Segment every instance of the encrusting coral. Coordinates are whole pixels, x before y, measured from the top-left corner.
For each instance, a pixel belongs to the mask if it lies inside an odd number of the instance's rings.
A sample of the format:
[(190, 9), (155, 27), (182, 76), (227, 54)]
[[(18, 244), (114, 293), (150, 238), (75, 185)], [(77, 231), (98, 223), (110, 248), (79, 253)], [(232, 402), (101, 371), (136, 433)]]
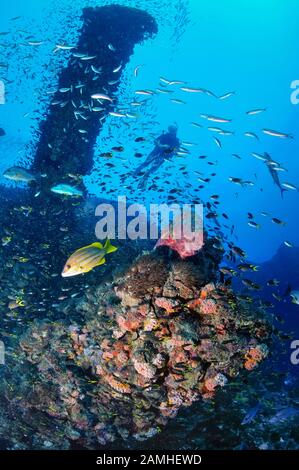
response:
[[(91, 448), (110, 443), (117, 439), (146, 439), (156, 434), (183, 407), (187, 407), (197, 400), (213, 398), (217, 390), (239, 374), (242, 369), (252, 370), (267, 354), (270, 328), (258, 312), (251, 312), (227, 286), (217, 281), (218, 265), (221, 259), (221, 253), (209, 239), (202, 250), (194, 257), (183, 260), (174, 255), (170, 256), (166, 247), (140, 255), (125, 272), (117, 274), (112, 284), (102, 284), (97, 288), (86, 292), (84, 299), (77, 303), (76, 311), (81, 314), (82, 321), (72, 324), (37, 322), (23, 335), (20, 344), (24, 361), (29, 361), (33, 367), (34, 387), (29, 381), (18, 393), (18, 400), (11, 398), (14, 404), (26, 417), (26, 421), (33, 428), (37, 442), (51, 441), (56, 448), (65, 448), (75, 441), (77, 446)], [(36, 412), (52, 419), (50, 428), (38, 427), (41, 420), (34, 420)]]

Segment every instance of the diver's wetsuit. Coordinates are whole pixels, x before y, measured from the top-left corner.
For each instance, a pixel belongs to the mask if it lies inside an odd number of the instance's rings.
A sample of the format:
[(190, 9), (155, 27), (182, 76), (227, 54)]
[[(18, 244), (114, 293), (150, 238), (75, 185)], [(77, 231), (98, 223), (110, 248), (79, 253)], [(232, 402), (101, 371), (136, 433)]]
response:
[[(139, 176), (143, 175), (139, 183), (138, 187), (140, 188), (144, 187), (147, 181), (148, 177), (156, 171), (162, 165), (165, 160), (169, 160), (174, 156), (180, 145), (180, 140), (176, 137), (176, 133), (169, 133), (164, 133), (156, 139), (156, 145), (155, 147), (142, 164), (138, 166), (134, 173), (135, 176)], [(143, 173), (143, 170), (148, 167), (149, 167), (145, 173)]]

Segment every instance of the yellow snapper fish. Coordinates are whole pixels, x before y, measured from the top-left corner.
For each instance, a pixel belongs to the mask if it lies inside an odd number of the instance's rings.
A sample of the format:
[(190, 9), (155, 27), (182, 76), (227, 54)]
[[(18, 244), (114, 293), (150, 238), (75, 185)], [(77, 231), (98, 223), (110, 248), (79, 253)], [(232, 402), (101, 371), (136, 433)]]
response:
[(68, 259), (61, 273), (62, 277), (70, 277), (89, 272), (95, 267), (103, 264), (106, 262), (105, 255), (113, 252), (117, 250), (118, 248), (110, 244), (110, 240), (107, 239), (104, 246), (100, 242), (96, 242), (89, 245), (81, 248), (75, 251)]
[(26, 305), (24, 301), (21, 297), (17, 297), (14, 301), (10, 301), (8, 305), (8, 308), (11, 310), (13, 310), (19, 307), (25, 307), (25, 305)]
[(4, 238), (3, 236), (1, 240), (2, 242), (2, 246), (6, 246), (7, 245), (11, 242), (12, 238), (11, 236), (4, 236)]

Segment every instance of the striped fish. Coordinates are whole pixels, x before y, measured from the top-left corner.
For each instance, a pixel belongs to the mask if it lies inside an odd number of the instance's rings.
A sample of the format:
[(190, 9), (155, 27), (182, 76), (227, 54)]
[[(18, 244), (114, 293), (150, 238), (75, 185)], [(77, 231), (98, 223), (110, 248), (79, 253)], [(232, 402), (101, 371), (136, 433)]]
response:
[(69, 277), (89, 272), (95, 267), (103, 264), (106, 262), (105, 255), (113, 252), (117, 250), (117, 247), (111, 245), (110, 241), (107, 239), (104, 246), (99, 242), (92, 243), (92, 244), (81, 248), (75, 251), (68, 259), (61, 273), (62, 277)]

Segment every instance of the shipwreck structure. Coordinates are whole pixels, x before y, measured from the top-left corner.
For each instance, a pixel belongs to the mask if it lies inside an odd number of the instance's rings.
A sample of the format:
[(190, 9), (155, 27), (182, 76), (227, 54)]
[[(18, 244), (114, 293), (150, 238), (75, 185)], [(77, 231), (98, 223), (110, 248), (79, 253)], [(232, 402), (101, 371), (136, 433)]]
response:
[[(7, 285), (6, 295), (11, 296), (19, 295), (18, 288), (27, 292), (28, 279), (33, 290), (30, 299), (26, 299), (26, 307), (31, 318), (38, 314), (36, 310), (52, 304), (51, 297), (45, 300), (43, 295), (50, 281), (53, 288), (60, 289), (60, 273), (67, 256), (79, 246), (90, 243), (94, 238), (93, 229), (83, 230), (82, 217), (86, 221), (86, 211), (85, 198), (65, 198), (50, 191), (51, 186), (63, 183), (74, 184), (84, 190), (81, 177), (89, 173), (93, 167), (94, 144), (108, 113), (114, 110), (117, 104), (115, 94), (121, 81), (122, 71), (134, 50), (134, 46), (157, 33), (157, 25), (154, 18), (142, 10), (115, 5), (101, 7), (85, 8), (82, 13), (82, 25), (77, 44), (70, 46), (68, 65), (60, 71), (57, 89), (45, 118), (40, 124), (38, 144), (30, 170), (38, 175), (45, 175), (32, 184), (30, 189), (2, 187), (0, 193), (0, 203), (2, 234), (6, 241), (0, 246), (2, 269), (2, 285)], [(97, 100), (91, 97), (95, 94), (101, 94), (108, 99)], [(26, 265), (18, 260), (30, 258)], [(29, 256), (24, 256), (24, 245)], [(38, 263), (42, 257), (43, 269)], [(71, 174), (79, 178), (71, 179)]]
[[(155, 436), (182, 409), (201, 399), (208, 400), (221, 388), (243, 371), (252, 371), (267, 355), (271, 329), (258, 311), (250, 311), (225, 284), (219, 282), (218, 269), (223, 253), (215, 241), (207, 239), (200, 252), (185, 259), (163, 247), (136, 254), (136, 244), (126, 243), (126, 249), (117, 251), (117, 262), (109, 264), (110, 278), (94, 272), (89, 273), (88, 284), (81, 279), (67, 280), (62, 287), (60, 273), (67, 256), (72, 250), (90, 242), (90, 233), (85, 234), (76, 225), (72, 200), (56, 200), (57, 196), (47, 191), (54, 182), (68, 182), (68, 173), (84, 175), (91, 170), (93, 162), (93, 146), (106, 116), (116, 105), (114, 94), (118, 87), (122, 67), (126, 64), (135, 45), (157, 31), (155, 20), (144, 11), (112, 5), (106, 7), (88, 8), (83, 11), (83, 24), (77, 47), (71, 50), (69, 64), (61, 73), (58, 87), (47, 116), (40, 126), (40, 138), (32, 169), (48, 175), (42, 182), (43, 197), (33, 197), (33, 192), (24, 194), (20, 207), (13, 202), (3, 209), (2, 223), (6, 235), (2, 249), (2, 296), (20, 301), (25, 312), (17, 334), (11, 337), (12, 323), (5, 323), (8, 347), (13, 351), (8, 358), (3, 380), (0, 381), (0, 431), (8, 440), (0, 445), (13, 449), (76, 448), (99, 448), (119, 441), (142, 440)], [(12, 313), (20, 308), (16, 301), (8, 321), (19, 321)], [(94, 94), (102, 95), (99, 100), (92, 98)]]
[[(58, 90), (53, 96), (53, 100), (46, 118), (40, 125), (40, 137), (32, 169), (47, 173), (48, 177), (45, 181), (45, 186), (57, 181), (65, 181), (68, 173), (84, 175), (91, 171), (93, 163), (93, 147), (105, 119), (110, 111), (114, 110), (117, 104), (114, 95), (120, 83), (122, 71), (134, 50), (134, 46), (157, 32), (157, 25), (153, 17), (147, 13), (138, 9), (114, 5), (101, 7), (85, 8), (82, 15), (83, 25), (80, 32), (77, 46), (71, 50), (68, 66), (60, 72)], [(90, 98), (96, 94), (106, 95), (106, 99), (98, 100)]]

